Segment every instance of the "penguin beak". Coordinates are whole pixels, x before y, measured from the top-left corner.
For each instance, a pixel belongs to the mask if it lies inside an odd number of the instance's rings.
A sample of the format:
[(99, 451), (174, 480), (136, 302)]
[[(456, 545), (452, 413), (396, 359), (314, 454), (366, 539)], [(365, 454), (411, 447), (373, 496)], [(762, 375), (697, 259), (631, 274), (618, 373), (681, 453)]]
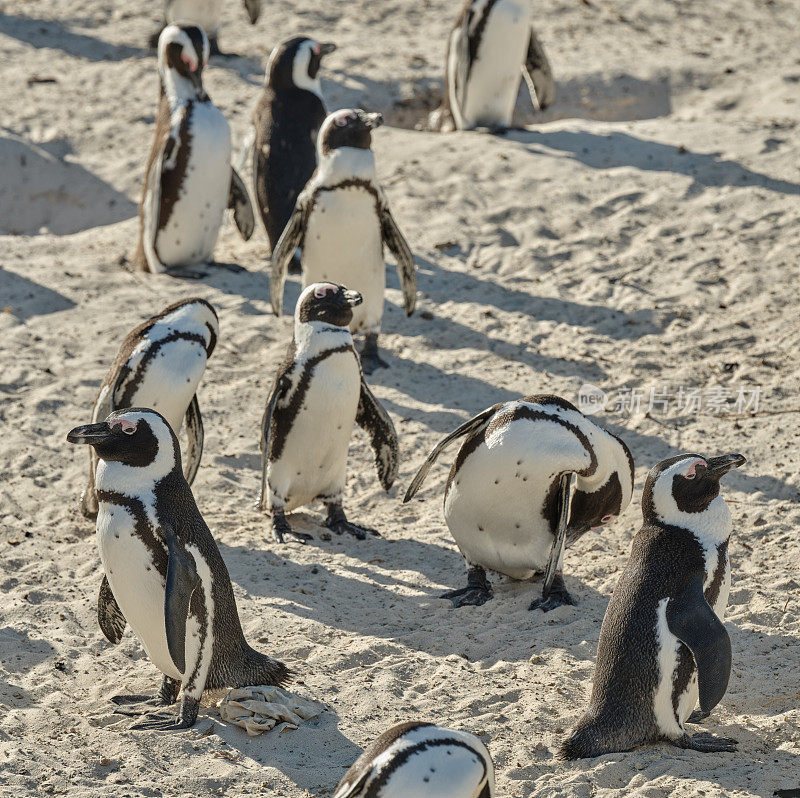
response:
[(324, 56), (334, 52), (337, 48), (336, 44), (331, 42), (319, 43), (319, 55)]
[(362, 116), (363, 122), (368, 129), (375, 129), (381, 126), (385, 122), (381, 113), (367, 113)]
[(740, 454), (729, 454), (707, 459), (707, 466), (706, 475), (712, 478), (719, 479), (731, 470), (740, 466), (746, 462), (746, 458)]
[(67, 435), (66, 441), (75, 444), (82, 444), (99, 445), (110, 440), (115, 436), (107, 422), (99, 423), (79, 426), (71, 430)]
[(363, 299), (362, 295), (358, 292), (354, 290), (346, 289), (344, 292), (344, 296), (346, 301), (349, 306), (354, 307), (359, 305), (362, 303)]

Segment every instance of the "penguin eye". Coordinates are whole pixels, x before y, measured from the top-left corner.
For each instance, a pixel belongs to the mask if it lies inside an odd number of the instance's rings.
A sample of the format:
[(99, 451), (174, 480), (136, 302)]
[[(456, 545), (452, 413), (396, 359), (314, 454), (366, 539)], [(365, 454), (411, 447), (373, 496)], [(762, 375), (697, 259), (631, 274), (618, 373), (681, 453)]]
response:
[(696, 477), (696, 473), (692, 470), (685, 475), (685, 479), (690, 480), (694, 479)]
[(136, 432), (137, 428), (136, 424), (125, 419), (121, 419), (111, 426), (114, 432), (121, 431), (127, 435), (132, 435)]
[(344, 127), (347, 123), (348, 116), (341, 116), (340, 117), (336, 117), (334, 121), (334, 124), (339, 127)]
[(601, 524), (605, 524), (610, 522), (614, 517), (612, 514), (604, 515), (601, 519)]

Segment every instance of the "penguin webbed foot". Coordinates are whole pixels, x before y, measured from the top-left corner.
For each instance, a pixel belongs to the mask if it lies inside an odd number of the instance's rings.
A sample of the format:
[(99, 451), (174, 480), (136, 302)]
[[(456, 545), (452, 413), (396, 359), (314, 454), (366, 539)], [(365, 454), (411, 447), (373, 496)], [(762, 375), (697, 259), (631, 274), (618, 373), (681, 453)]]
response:
[(702, 723), (705, 719), (709, 717), (710, 713), (697, 709), (691, 713), (685, 722), (687, 723), (696, 724)]
[(228, 271), (232, 273), (237, 274), (242, 273), (247, 271), (244, 267), (238, 264), (234, 263), (215, 261), (211, 261), (209, 265), (216, 268), (220, 268)]
[(200, 280), (207, 277), (207, 272), (199, 270), (182, 268), (178, 269), (170, 269), (165, 271), (164, 274), (177, 279), (194, 280)]
[(314, 537), (306, 533), (294, 531), (286, 519), (283, 510), (272, 510), (272, 524), (271, 533), (273, 541), (280, 544), (284, 544), (286, 536), (293, 538), (298, 542), (304, 545)]
[(345, 533), (351, 534), (356, 538), (360, 540), (366, 539), (368, 535), (376, 537), (380, 537), (379, 532), (372, 528), (356, 524), (347, 520), (341, 504), (330, 504), (328, 507), (328, 514), (324, 526), (338, 535)]
[(708, 753), (717, 752), (735, 752), (738, 741), (732, 738), (716, 737), (707, 733), (699, 733), (691, 736), (687, 734), (672, 743), (678, 747)]
[(134, 716), (145, 714), (153, 707), (167, 707), (173, 705), (177, 700), (180, 684), (177, 680), (164, 676), (158, 694), (154, 696), (138, 694), (120, 694), (111, 697), (110, 701), (119, 708), (114, 713)]
[(196, 722), (200, 704), (199, 700), (184, 695), (182, 701), (179, 715), (162, 712), (155, 712), (150, 714), (143, 720), (132, 725), (129, 729), (140, 731), (176, 731), (191, 728)]
[(539, 609), (545, 612), (549, 612), (561, 606), (568, 605), (575, 606), (577, 602), (568, 591), (560, 573), (556, 573), (549, 591), (530, 603), (529, 610), (534, 610)]
[(378, 347), (378, 333), (368, 333), (365, 338), (365, 342), (360, 356), (363, 372), (368, 375), (372, 374), (376, 369), (383, 368), (388, 368), (389, 364), (380, 357)]
[(493, 597), (493, 592), (484, 569), (479, 567), (469, 568), (467, 576), (467, 586), (463, 588), (445, 592), (440, 598), (449, 599), (455, 608), (466, 606), (481, 606)]

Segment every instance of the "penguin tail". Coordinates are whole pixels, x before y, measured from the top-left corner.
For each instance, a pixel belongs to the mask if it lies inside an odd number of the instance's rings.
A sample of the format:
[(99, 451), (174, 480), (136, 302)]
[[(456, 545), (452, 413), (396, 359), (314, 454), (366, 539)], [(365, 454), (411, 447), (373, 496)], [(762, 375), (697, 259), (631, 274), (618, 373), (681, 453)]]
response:
[(248, 645), (242, 664), (242, 672), (239, 680), (241, 684), (236, 686), (257, 685), (265, 685), (284, 686), (294, 674), (284, 663), (252, 649)]
[(594, 757), (613, 751), (623, 750), (611, 739), (614, 735), (611, 729), (606, 730), (596, 719), (590, 716), (584, 716), (578, 723), (573, 731), (561, 744), (558, 751), (559, 758), (566, 760), (574, 760), (583, 758)]

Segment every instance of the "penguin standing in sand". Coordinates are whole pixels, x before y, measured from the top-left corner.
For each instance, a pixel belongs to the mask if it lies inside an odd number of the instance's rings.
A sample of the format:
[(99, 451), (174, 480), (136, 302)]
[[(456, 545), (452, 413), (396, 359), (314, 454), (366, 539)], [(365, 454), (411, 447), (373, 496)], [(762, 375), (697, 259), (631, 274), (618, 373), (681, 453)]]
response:
[(386, 280), (383, 250), (385, 245), (394, 253), (401, 282), (406, 315), (413, 313), (416, 303), (416, 273), (411, 252), (390, 211), (385, 195), (376, 181), (374, 155), (371, 149), (371, 132), (384, 122), (380, 114), (348, 109), (334, 112), (326, 118), (318, 138), (319, 164), (311, 180), (298, 198), (294, 211), (273, 252), (270, 289), (270, 300), (276, 316), (281, 314), (285, 275), (298, 246), (302, 248), (302, 279), (304, 288), (313, 283), (330, 281), (352, 287), (363, 296), (363, 304), (354, 310), (350, 328), (352, 332), (363, 332), (366, 338), (360, 359), (365, 373), (387, 365), (378, 354), (378, 337), (381, 326)]
[(333, 43), (319, 43), (307, 37), (294, 37), (279, 44), (271, 53), (266, 72), (266, 84), (253, 116), (254, 149), (252, 169), (255, 195), (270, 244), (273, 251), (293, 212), (298, 196), (312, 176), (317, 165), (317, 136), (326, 116), (319, 75), (322, 58), (336, 49)]
[[(635, 537), (630, 558), (610, 600), (601, 629), (589, 709), (559, 749), (565, 759), (575, 759), (622, 751), (664, 739), (679, 747), (708, 752), (735, 751), (736, 741), (704, 734), (688, 735), (683, 724), (704, 719), (719, 702), (727, 690), (732, 658), (729, 636), (722, 622), (730, 588), (728, 543), (732, 528), (730, 512), (720, 493), (720, 478), (746, 461), (739, 453), (707, 458), (692, 453), (666, 459), (650, 470), (642, 495), (643, 525)], [(691, 713), (699, 699), (700, 712)]]
[[(219, 333), (218, 318), (213, 306), (202, 298), (191, 298), (174, 303), (132, 330), (123, 341), (112, 365), (102, 383), (92, 410), (91, 423), (101, 422), (113, 411), (133, 406), (151, 407), (163, 414), (174, 431), (179, 434), (184, 419), (187, 436), (187, 460), (184, 474), (190, 486), (196, 475), (202, 455), (204, 436), (203, 424), (196, 393), (208, 359), (214, 351)], [(85, 517), (95, 518), (98, 508), (95, 487), (95, 472), (98, 459), (95, 450), (91, 448), (89, 482), (81, 498), (81, 511)]]
[(327, 509), (326, 526), (337, 534), (347, 532), (362, 540), (374, 530), (348, 522), (342, 508), (349, 444), (355, 422), (369, 435), (381, 484), (388, 491), (396, 478), (398, 466), (398, 441), (392, 421), (366, 385), (349, 328), (354, 309), (363, 301), (359, 293), (331, 283), (315, 283), (305, 289), (298, 300), (294, 318), (294, 336), (285, 360), (280, 366), (263, 416), (260, 445), (262, 456), (262, 483), (258, 507), (269, 511), (272, 517), (272, 537), (281, 544), (287, 534), (304, 543), (311, 536), (292, 530), (284, 514), (319, 498)]
[(202, 71), (209, 58), (209, 42), (203, 30), (195, 26), (170, 25), (163, 30), (159, 39), (158, 59), (161, 82), (161, 94), (154, 139), (147, 164), (144, 188), (139, 210), (140, 225), (139, 242), (133, 265), (136, 270), (155, 273), (169, 271), (175, 276), (198, 277), (203, 274), (187, 268), (211, 262), (226, 207), (233, 209), (235, 221), (243, 239), (250, 239), (255, 223), (247, 188), (231, 165), (231, 136), (229, 124), (222, 113), (211, 101), (203, 88)]
[(406, 722), (387, 730), (367, 748), (346, 773), (334, 793), (332, 798), (419, 798), (424, 795), (439, 798), (493, 798), (495, 786), (493, 761), (485, 745), (472, 734), (426, 723)]
[(544, 110), (554, 100), (555, 88), (551, 67), (541, 44), (532, 28), (533, 12), (532, 0), (467, 0), (448, 38), (442, 106), (431, 114), (429, 125), (432, 129), (445, 131), (473, 129), (477, 127), (499, 130), (508, 128), (512, 123), (514, 108), (521, 78), (525, 79), (535, 105)]
[(443, 594), (457, 606), (484, 604), (493, 595), (484, 569), (490, 569), (521, 580), (545, 570), (542, 597), (529, 606), (547, 611), (561, 605), (575, 603), (565, 587), (561, 573), (564, 548), (588, 531), (609, 522), (626, 508), (633, 494), (634, 464), (627, 446), (614, 435), (593, 423), (568, 401), (556, 396), (538, 395), (489, 407), (439, 442), (412, 481), (403, 501), (408, 502), (417, 492), (439, 454), (456, 439), (465, 437), (448, 476), (444, 501), (445, 520), (468, 565), (468, 586)]
[(117, 696), (114, 703), (135, 705), (124, 714), (143, 714), (146, 706), (169, 706), (177, 700), (179, 688), (183, 690), (179, 716), (155, 712), (131, 728), (157, 730), (183, 729), (194, 725), (203, 691), (260, 684), (282, 684), (290, 674), (285, 665), (250, 648), (243, 636), (229, 574), (181, 470), (181, 458), (177, 437), (164, 417), (150, 409), (132, 408), (115, 412), (104, 421), (74, 428), (67, 436), (68, 443), (92, 445), (99, 458), (95, 481), (99, 503), (97, 538), (104, 574), (99, 593), (98, 621), (108, 641), (117, 644), (129, 623), (154, 665), (165, 675), (157, 698), (138, 696)]

